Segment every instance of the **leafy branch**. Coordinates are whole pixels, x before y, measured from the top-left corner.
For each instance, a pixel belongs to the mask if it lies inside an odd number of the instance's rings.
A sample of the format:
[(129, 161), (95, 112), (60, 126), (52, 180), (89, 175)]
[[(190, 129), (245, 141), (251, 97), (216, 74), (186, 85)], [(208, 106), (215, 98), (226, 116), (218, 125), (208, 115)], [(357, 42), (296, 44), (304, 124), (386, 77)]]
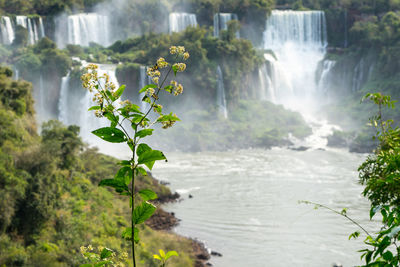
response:
[[(93, 101), (97, 103), (88, 110), (93, 111), (98, 118), (105, 118), (110, 122), (110, 126), (97, 129), (91, 132), (105, 141), (113, 143), (126, 143), (132, 152), (131, 159), (119, 162), (120, 168), (113, 179), (105, 179), (99, 182), (99, 186), (113, 187), (118, 194), (129, 197), (129, 204), (131, 211), (131, 226), (123, 231), (122, 238), (131, 241), (133, 266), (136, 267), (135, 245), (140, 242), (138, 225), (143, 223), (153, 215), (156, 208), (150, 201), (158, 198), (157, 194), (148, 188), (135, 192), (135, 179), (139, 174), (147, 175), (146, 167), (151, 171), (156, 161), (166, 160), (164, 153), (158, 150), (154, 150), (148, 145), (141, 142), (142, 139), (153, 134), (154, 129), (149, 128), (156, 124), (161, 124), (164, 129), (171, 127), (179, 119), (174, 113), (164, 114), (162, 105), (157, 104), (161, 91), (178, 96), (183, 92), (183, 86), (172, 79), (169, 85), (165, 86), (168, 76), (173, 72), (175, 76), (186, 69), (186, 64), (176, 60), (185, 60), (190, 56), (183, 46), (172, 46), (169, 53), (175, 56), (175, 63), (170, 64), (163, 58), (159, 58), (154, 66), (147, 68), (147, 75), (152, 78), (153, 83), (145, 86), (138, 91), (145, 94), (141, 101), (148, 103), (149, 107), (145, 110), (140, 110), (139, 106), (132, 103), (128, 100), (121, 101), (120, 99), (125, 89), (125, 84), (117, 89), (107, 74), (99, 76), (97, 71), (99, 66), (90, 63), (86, 68), (87, 72), (81, 77), (84, 87), (94, 94)], [(157, 114), (157, 119), (151, 123), (149, 117), (152, 110)], [(136, 205), (138, 195), (141, 201)]]

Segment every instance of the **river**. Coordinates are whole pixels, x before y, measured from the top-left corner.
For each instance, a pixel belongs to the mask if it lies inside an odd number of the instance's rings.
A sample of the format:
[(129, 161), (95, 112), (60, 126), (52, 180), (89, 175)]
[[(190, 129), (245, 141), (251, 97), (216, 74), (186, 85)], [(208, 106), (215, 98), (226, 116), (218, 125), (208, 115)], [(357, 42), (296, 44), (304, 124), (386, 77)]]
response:
[[(158, 179), (169, 182), (171, 189), (180, 193), (183, 201), (166, 205), (166, 210), (174, 212), (181, 221), (175, 232), (204, 241), (207, 247), (223, 254), (223, 257), (214, 257), (209, 261), (216, 267), (306, 266), (311, 267), (331, 266), (335, 262), (339, 262), (346, 266), (353, 266), (361, 263), (359, 250), (362, 246), (363, 237), (358, 240), (348, 240), (348, 235), (357, 230), (357, 227), (342, 217), (324, 209), (315, 210), (313, 206), (298, 203), (299, 200), (307, 200), (327, 205), (337, 210), (348, 207), (348, 214), (370, 230), (373, 225), (369, 220), (369, 202), (361, 196), (362, 188), (357, 182), (357, 167), (365, 159), (366, 155), (350, 153), (344, 150), (328, 149), (323, 150), (295, 151), (283, 148), (277, 148), (270, 150), (246, 150), (223, 152), (179, 153), (168, 153), (168, 163), (157, 163), (153, 173)], [(190, 193), (194, 198), (187, 198)]]

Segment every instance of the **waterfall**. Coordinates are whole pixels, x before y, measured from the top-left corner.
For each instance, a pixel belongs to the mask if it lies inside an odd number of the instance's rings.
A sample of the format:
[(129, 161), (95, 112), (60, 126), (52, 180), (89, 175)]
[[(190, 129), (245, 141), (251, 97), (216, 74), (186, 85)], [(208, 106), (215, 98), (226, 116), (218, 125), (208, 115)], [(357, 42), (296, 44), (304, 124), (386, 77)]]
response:
[(68, 119), (69, 99), (68, 95), (69, 93), (69, 89), (70, 73), (68, 73), (67, 76), (63, 77), (61, 81), (60, 96), (59, 100), (58, 107), (59, 114), (58, 119), (66, 125), (67, 125), (71, 124)]
[(0, 23), (1, 39), (2, 43), (8, 45), (12, 44), (13, 40), (15, 39), (15, 35), (14, 28), (12, 21), (10, 18), (11, 17), (2, 16), (1, 19)]
[(269, 64), (270, 63), (266, 62), (259, 68), (258, 73), (259, 83), (260, 85), (259, 94), (257, 95), (258, 99), (263, 100), (268, 100), (272, 102), (275, 102), (275, 89), (271, 78), (271, 74), (269, 73), (267, 64)]
[(39, 114), (41, 118), (45, 118), (45, 107), (46, 101), (44, 83), (43, 79), (43, 75), (44, 74), (40, 73), (39, 80), (39, 101), (38, 106), (39, 104), (39, 109), (37, 109)]
[(90, 42), (98, 43), (103, 46), (107, 46), (111, 43), (109, 38), (110, 32), (110, 25), (108, 17), (106, 16), (95, 13), (83, 13), (79, 14), (58, 17), (55, 21), (56, 27), (56, 42), (58, 46), (62, 48), (69, 44), (79, 45), (84, 46), (89, 46)]
[(323, 11), (290, 11), (292, 10), (283, 11), (273, 10), (266, 23), (266, 30), (264, 33), (264, 47), (268, 49), (279, 49), (279, 47), (290, 42), (294, 43), (298, 47), (307, 47), (312, 46), (316, 49), (320, 49), (327, 46), (327, 36), (325, 15)]
[(323, 93), (326, 94), (329, 86), (330, 78), (330, 72), (334, 66), (335, 66), (336, 62), (331, 60), (324, 60), (322, 63), (322, 69), (320, 78), (318, 82), (318, 91)]
[(15, 38), (15, 28), (17, 24), (27, 29), (28, 33), (28, 44), (34, 44), (44, 37), (45, 33), (42, 18), (29, 18), (26, 16), (16, 16), (14, 22), (10, 17), (2, 16), (0, 21), (1, 43), (8, 45), (12, 44)]
[(15, 80), (19, 80), (19, 72), (18, 67), (17, 69), (14, 65), (13, 70), (14, 78)]
[[(238, 16), (236, 14), (232, 13), (218, 13), (214, 15), (214, 35), (215, 37), (219, 37), (220, 35), (220, 31), (223, 30), (227, 30), (228, 28), (228, 21), (234, 20), (238, 20)], [(240, 35), (238, 31), (236, 34), (237, 39), (238, 38), (240, 38)]]
[(217, 68), (217, 105), (219, 110), (222, 115), (223, 113), (224, 118), (226, 118), (228, 117), (228, 113), (227, 109), (225, 91), (223, 78), (223, 74), (221, 69), (219, 65)]
[(355, 92), (361, 89), (361, 88), (365, 81), (364, 78), (364, 71), (365, 67), (364, 58), (361, 58), (361, 59), (355, 67), (353, 74), (352, 87), (352, 91)]
[(325, 14), (321, 11), (282, 11), (274, 10), (266, 22), (266, 29), (263, 35), (264, 41), (264, 49), (272, 50), (276, 58), (270, 56), (266, 59), (271, 64), (273, 71), (271, 79), (276, 89), (276, 102), (284, 104), (290, 108), (301, 109), (309, 109), (316, 102), (314, 98), (317, 90), (316, 75), (318, 64), (324, 57), (327, 40)]
[(34, 44), (39, 41), (39, 40), (45, 36), (44, 31), (43, 23), (41, 17), (37, 20), (33, 18), (29, 18), (26, 16), (16, 16), (16, 24), (21, 26), (27, 29), (28, 33), (28, 43), (30, 44)]
[(170, 13), (169, 16), (169, 33), (175, 32), (179, 32), (184, 30), (188, 27), (190, 26), (194, 27), (197, 26), (197, 22), (196, 15), (191, 13)]

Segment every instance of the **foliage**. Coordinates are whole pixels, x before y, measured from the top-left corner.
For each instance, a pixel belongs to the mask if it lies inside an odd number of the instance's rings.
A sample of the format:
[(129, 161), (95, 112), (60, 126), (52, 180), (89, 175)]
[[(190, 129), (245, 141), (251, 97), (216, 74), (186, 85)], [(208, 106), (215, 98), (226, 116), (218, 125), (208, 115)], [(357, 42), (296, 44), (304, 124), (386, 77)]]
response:
[[(85, 262), (78, 249), (81, 245), (105, 246), (119, 254), (128, 250), (126, 243), (121, 239), (122, 231), (121, 227), (127, 227), (129, 210), (120, 198), (113, 198), (113, 193), (98, 185), (99, 181), (112, 177), (118, 169), (118, 160), (98, 153), (96, 149), (86, 147), (80, 140), (77, 126), (66, 126), (54, 121), (47, 122), (42, 128), (42, 137), (38, 136), (35, 122), (31, 84), (21, 80), (15, 81), (11, 80), (12, 72), (9, 68), (0, 67), (0, 226), (0, 266), (34, 266), (53, 267), (78, 266)], [(152, 254), (161, 248), (167, 251), (173, 248), (180, 251), (180, 257), (171, 262), (171, 266), (184, 267), (193, 266), (194, 255), (190, 240), (167, 233), (154, 231), (145, 225), (141, 225), (142, 239), (146, 246), (137, 246), (138, 258), (144, 266), (156, 266)], [(147, 176), (138, 175), (136, 185), (138, 191), (149, 188), (161, 198), (167, 199), (171, 194), (170, 190), (158, 182), (148, 174)], [(15, 105), (16, 102), (25, 104)], [(26, 107), (21, 110), (19, 106)]]
[[(173, 128), (169, 131), (163, 133), (156, 138), (150, 137), (152, 143), (165, 150), (172, 150), (177, 149), (183, 151), (197, 152), (200, 151), (223, 151), (229, 149), (244, 149), (250, 147), (254, 147), (271, 148), (272, 146), (289, 145), (290, 143), (287, 137), (290, 133), (297, 138), (302, 139), (310, 134), (311, 130), (299, 113), (289, 111), (285, 110), (283, 106), (277, 106), (267, 101), (241, 100), (234, 109), (230, 112), (228, 121), (222, 116), (214, 115), (219, 112), (214, 108), (206, 110), (192, 106), (190, 111), (187, 111), (182, 114), (182, 123)], [(189, 107), (183, 107), (184, 110), (189, 110)], [(257, 127), (262, 124), (264, 127)]]
[(165, 267), (168, 259), (173, 256), (178, 256), (178, 253), (175, 251), (168, 251), (166, 254), (161, 248), (159, 251), (159, 255), (155, 254), (154, 253), (153, 257), (161, 262), (161, 263), (160, 267)]
[(391, 100), (390, 96), (385, 96), (378, 93), (365, 95), (367, 99), (371, 99), (379, 108), (378, 114), (371, 119), (371, 125), (377, 128), (377, 133), (376, 137), (379, 141), (379, 145), (374, 155), (369, 156), (365, 162), (359, 167), (360, 177), (360, 181), (365, 187), (363, 194), (369, 198), (373, 205), (386, 204), (396, 205), (400, 204), (400, 190), (398, 178), (398, 171), (400, 168), (399, 161), (400, 143), (399, 136), (400, 130), (398, 127), (392, 128), (393, 121), (389, 120), (385, 121), (383, 119), (382, 109), (385, 107), (394, 108), (394, 101)]
[(104, 1), (105, 0), (6, 0), (8, 1), (2, 0), (0, 3), (0, 12), (4, 13), (15, 14), (37, 14), (45, 16), (55, 15), (60, 12), (65, 11), (69, 11), (75, 9), (89, 11), (91, 7), (95, 6), (95, 5)]
[[(186, 69), (186, 63), (168, 63), (161, 56), (153, 67), (147, 69), (147, 74), (154, 83), (145, 86), (138, 92), (144, 94), (142, 100), (147, 106), (142, 110), (128, 100), (122, 101), (118, 106), (116, 101), (120, 99), (125, 89), (125, 84), (117, 89), (106, 74), (99, 77), (97, 71), (98, 66), (91, 64), (87, 67), (88, 72), (82, 76), (83, 87), (94, 93), (94, 98), (97, 104), (88, 110), (94, 110), (97, 117), (106, 117), (110, 122), (110, 127), (103, 127), (91, 132), (107, 142), (116, 143), (126, 143), (132, 153), (132, 158), (119, 162), (120, 168), (113, 179), (104, 179), (100, 181), (99, 186), (108, 186), (114, 188), (116, 192), (123, 196), (128, 196), (131, 210), (130, 227), (126, 227), (122, 234), (122, 238), (131, 241), (132, 261), (136, 267), (135, 244), (139, 244), (139, 226), (152, 216), (156, 208), (150, 201), (159, 198), (155, 192), (147, 188), (137, 191), (135, 186), (136, 178), (139, 174), (146, 175), (145, 165), (151, 171), (156, 161), (167, 159), (162, 151), (154, 150), (140, 140), (153, 134), (155, 124), (160, 124), (165, 129), (170, 127), (179, 119), (174, 113), (164, 114), (161, 105), (156, 103), (159, 99), (159, 92), (163, 91), (176, 96), (183, 92), (183, 86), (172, 80), (169, 85), (164, 85), (168, 75), (173, 72), (175, 76)], [(175, 55), (174, 61), (189, 59), (189, 54), (183, 46), (171, 46), (169, 50), (170, 54)], [(151, 121), (149, 115), (152, 110), (157, 114), (157, 118)], [(124, 121), (129, 124), (124, 126)], [(168, 66), (168, 70), (162, 70)], [(132, 129), (134, 133), (129, 133)]]

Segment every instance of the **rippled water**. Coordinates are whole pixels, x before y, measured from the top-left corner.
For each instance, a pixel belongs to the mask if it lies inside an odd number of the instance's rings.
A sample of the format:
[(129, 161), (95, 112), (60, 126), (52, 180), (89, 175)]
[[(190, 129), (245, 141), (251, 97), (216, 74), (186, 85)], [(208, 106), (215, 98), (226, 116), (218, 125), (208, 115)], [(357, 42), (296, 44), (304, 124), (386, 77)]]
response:
[[(305, 266), (310, 267), (332, 266), (333, 262), (339, 262), (346, 266), (360, 265), (360, 254), (356, 252), (361, 248), (362, 239), (348, 241), (348, 235), (358, 229), (344, 218), (323, 209), (314, 210), (313, 206), (298, 203), (299, 199), (317, 202), (339, 210), (346, 207), (349, 215), (370, 229), (374, 226), (368, 219), (369, 204), (360, 194), (363, 188), (357, 184), (357, 167), (364, 160), (365, 155), (353, 154), (340, 150), (315, 150), (300, 152), (287, 149), (273, 149), (271, 150), (249, 150), (225, 152), (206, 152), (193, 154), (181, 153), (168, 153), (169, 163), (158, 163), (153, 173), (157, 178), (171, 183), (170, 187), (181, 194), (185, 201), (167, 205), (165, 209), (175, 212), (176, 216), (182, 220), (176, 230), (180, 234), (197, 238), (205, 242), (208, 247), (223, 254), (222, 258), (212, 257), (211, 262), (214, 266), (221, 267)], [(193, 198), (188, 199), (188, 194), (192, 194)]]

